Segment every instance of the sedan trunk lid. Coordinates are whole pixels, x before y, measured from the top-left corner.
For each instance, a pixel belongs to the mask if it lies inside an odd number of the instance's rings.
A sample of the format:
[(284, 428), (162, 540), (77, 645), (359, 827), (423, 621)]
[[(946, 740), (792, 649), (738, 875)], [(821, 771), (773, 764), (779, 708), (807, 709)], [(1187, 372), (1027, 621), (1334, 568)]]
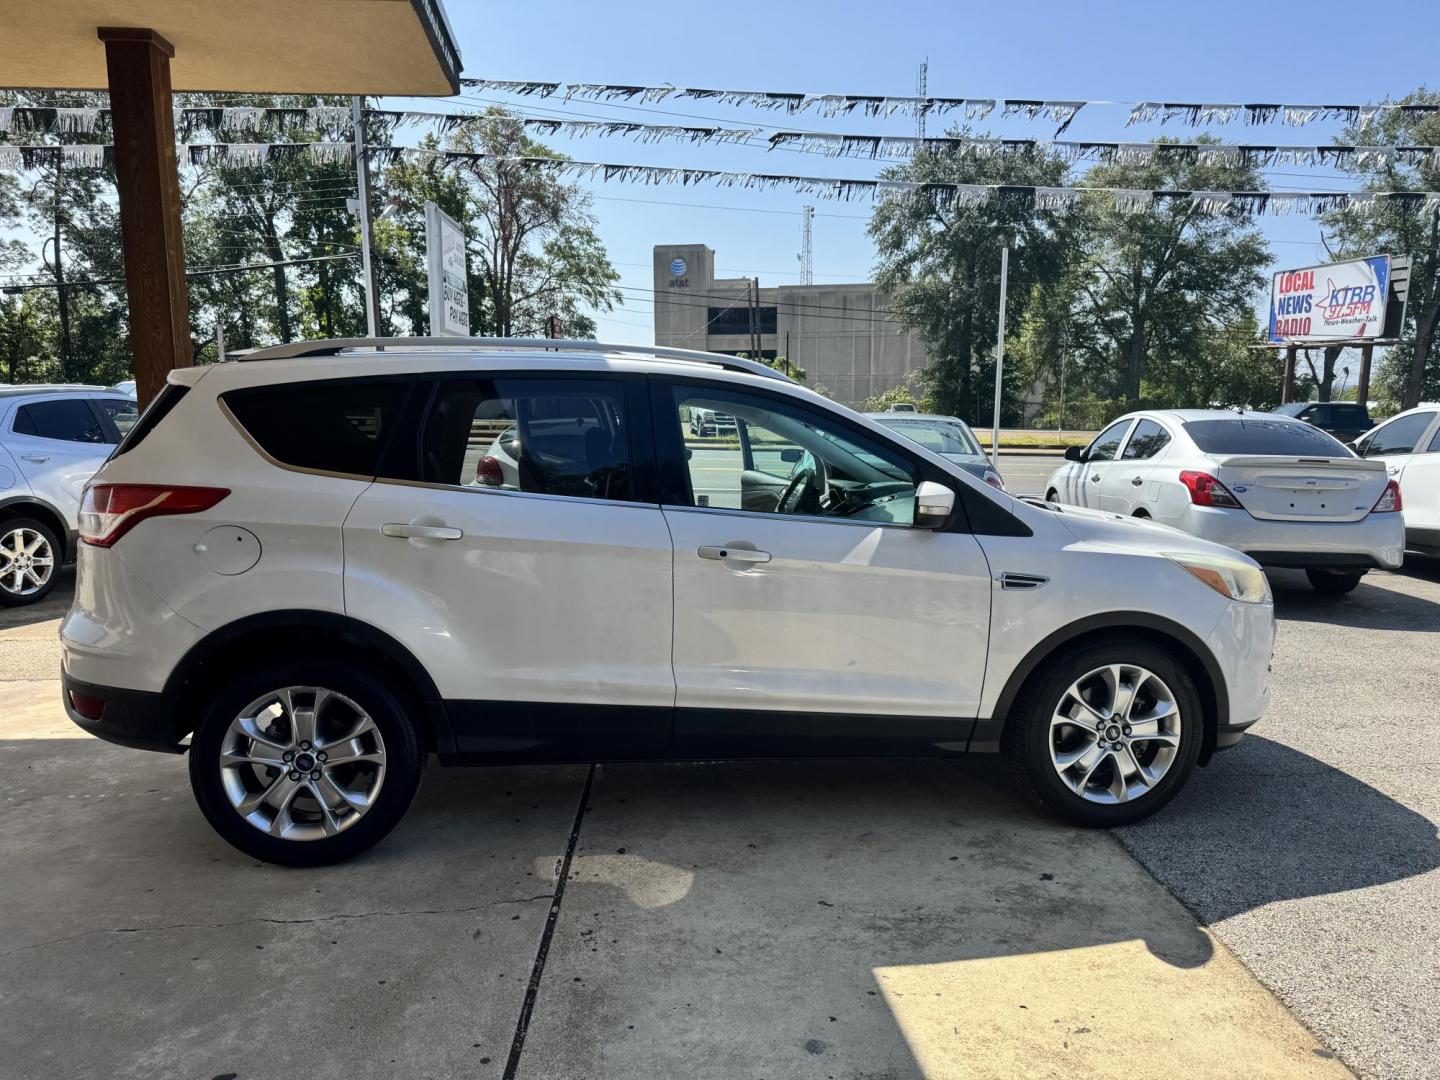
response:
[(1384, 492), (1388, 478), (1382, 461), (1347, 457), (1254, 456), (1211, 454), (1216, 467), (1215, 475), (1236, 497), (1245, 509), (1256, 519), (1319, 522), (1350, 522), (1365, 518)]

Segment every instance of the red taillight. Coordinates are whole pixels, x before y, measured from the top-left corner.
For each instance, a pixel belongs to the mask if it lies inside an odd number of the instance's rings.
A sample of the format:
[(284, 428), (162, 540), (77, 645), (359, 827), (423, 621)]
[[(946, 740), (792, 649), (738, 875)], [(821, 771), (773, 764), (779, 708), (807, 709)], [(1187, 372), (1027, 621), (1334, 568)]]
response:
[(1204, 472), (1187, 470), (1180, 473), (1180, 481), (1188, 488), (1192, 505), (1226, 508), (1244, 508), (1236, 496), (1222, 483), (1216, 477)]
[(1372, 509), (1371, 513), (1386, 512), (1395, 512), (1403, 510), (1403, 503), (1400, 489), (1396, 480), (1390, 478), (1384, 491)]
[(504, 479), (500, 462), (492, 456), (486, 455), (477, 461), (476, 472), (476, 479), (479, 484), (487, 486), (503, 486)]
[(1000, 474), (992, 470), (987, 470), (983, 478), (985, 482), (1002, 491), (1006, 490)]
[(97, 484), (86, 489), (79, 513), (79, 534), (81, 541), (92, 546), (110, 547), (145, 518), (202, 512), (213, 507), (230, 493), (229, 489), (201, 487), (137, 484)]

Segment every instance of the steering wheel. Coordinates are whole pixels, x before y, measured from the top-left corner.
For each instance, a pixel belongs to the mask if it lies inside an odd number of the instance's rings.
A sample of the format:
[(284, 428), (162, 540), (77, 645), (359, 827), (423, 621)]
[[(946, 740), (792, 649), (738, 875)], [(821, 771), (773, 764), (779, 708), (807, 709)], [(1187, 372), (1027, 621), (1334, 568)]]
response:
[(805, 458), (797, 466), (777, 504), (777, 514), (801, 513), (807, 488), (813, 488), (818, 504), (820, 495), (826, 490), (824, 466), (815, 456), (807, 452)]

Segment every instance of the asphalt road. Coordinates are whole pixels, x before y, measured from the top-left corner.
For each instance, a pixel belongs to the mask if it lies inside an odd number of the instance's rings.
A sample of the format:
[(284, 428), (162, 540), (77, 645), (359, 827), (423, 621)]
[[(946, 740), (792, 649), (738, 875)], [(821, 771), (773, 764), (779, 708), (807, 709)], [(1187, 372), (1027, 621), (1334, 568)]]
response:
[[(1012, 800), (991, 783), (987, 763), (749, 765), (612, 767), (596, 773), (521, 1075), (960, 1075), (954, 1064), (1012, 1053), (964, 1075), (1016, 1075), (1030, 1053), (1053, 1075), (1182, 1075), (1282, 1075), (1252, 1057), (1262, 1043), (1237, 1025), (1266, 1009), (1216, 967), (1232, 952), (1317, 1038), (1303, 1053), (1320, 1066), (1331, 1051), (1365, 1078), (1440, 1078), (1440, 714), (1440, 563), (1414, 560), (1401, 573), (1373, 573), (1349, 598), (1322, 599), (1295, 573), (1272, 574), (1279, 625), (1272, 710), (1235, 749), (1221, 753), (1160, 816), (1115, 835), (1130, 856), (1111, 860), (1104, 835), (1065, 829)], [(190, 804), (181, 762), (81, 739), (55, 707), (53, 620), (67, 599), (60, 593), (42, 609), (1, 614), (0, 758), (0, 1008), (19, 1044), (0, 1036), (4, 1059), (27, 1075), (77, 1074), (85, 1062), (120, 1075), (263, 1073), (294, 1040), (329, 1038), (373, 1019), (396, 1045), (363, 1036), (318, 1074), (384, 1075), (389, 1056), (405, 1051), (413, 1075), (451, 1072), (460, 1030), (490, 1076), (504, 1059), (553, 888), (553, 866), (575, 821), (583, 769), (432, 773), (413, 814), (376, 853), (350, 867), (305, 876), (250, 864), (212, 837)], [(1044, 986), (1083, 986), (1101, 1025), (1072, 1016), (1073, 1002), (1026, 997)], [(1207, 934), (1187, 940), (1149, 875), (1184, 905)], [(1185, 1043), (1199, 1031), (1217, 1056), (1210, 1069), (1179, 1066)], [(1090, 1067), (1074, 1056), (1083, 1026), (1105, 1047)], [(955, 1026), (948, 1001), (960, 999), (974, 1024)], [(104, 1035), (69, 1047), (61, 1029), (90, 1031)], [(966, 869), (962, 879), (937, 878), (933, 860)], [(1216, 994), (1214, 1011), (1192, 1011), (1196, 995)], [(1140, 986), (1147, 997), (1137, 1004), (1114, 988)], [(1064, 886), (1054, 897), (1036, 887), (1053, 878)]]

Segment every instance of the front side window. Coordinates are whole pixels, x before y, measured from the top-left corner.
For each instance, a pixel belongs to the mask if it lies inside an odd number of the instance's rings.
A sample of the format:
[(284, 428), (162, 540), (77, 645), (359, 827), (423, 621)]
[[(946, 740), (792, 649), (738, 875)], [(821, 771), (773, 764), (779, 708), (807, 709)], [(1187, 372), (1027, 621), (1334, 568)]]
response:
[(559, 496), (634, 501), (629, 429), (623, 384), (614, 380), (557, 378), (451, 379), (441, 384), (425, 422), (422, 438), (422, 479), (430, 483)]
[(226, 393), (221, 399), (243, 429), (265, 453), (283, 465), (321, 472), (371, 477), (377, 473), (381, 453), (405, 399), (407, 384), (399, 380), (353, 379), (276, 384)]
[(1393, 420), (1378, 429), (1363, 450), (1365, 456), (1375, 456), (1409, 454), (1413, 452), (1435, 418), (1436, 413), (1427, 411), (1413, 414)]
[[(688, 506), (898, 524), (912, 524), (917, 476), (914, 466), (888, 446), (847, 429), (821, 413), (767, 397), (681, 385), (673, 387), (673, 415), (683, 436), (688, 479)], [(721, 414), (733, 419), (733, 427), (708, 429), (704, 436), (693, 433), (690, 417), (695, 414)]]
[(99, 419), (84, 399), (78, 397), (27, 404), (18, 408), (12, 429), (18, 434), (59, 441), (93, 444), (106, 444), (113, 441)]
[(1114, 459), (1126, 431), (1131, 424), (1131, 420), (1127, 418), (1116, 422), (1102, 432), (1092, 443), (1084, 456), (1086, 462), (1101, 462), (1110, 461)]
[(1123, 460), (1144, 460), (1154, 457), (1170, 442), (1170, 434), (1156, 422), (1147, 419), (1143, 419), (1138, 422), (1123, 452)]

